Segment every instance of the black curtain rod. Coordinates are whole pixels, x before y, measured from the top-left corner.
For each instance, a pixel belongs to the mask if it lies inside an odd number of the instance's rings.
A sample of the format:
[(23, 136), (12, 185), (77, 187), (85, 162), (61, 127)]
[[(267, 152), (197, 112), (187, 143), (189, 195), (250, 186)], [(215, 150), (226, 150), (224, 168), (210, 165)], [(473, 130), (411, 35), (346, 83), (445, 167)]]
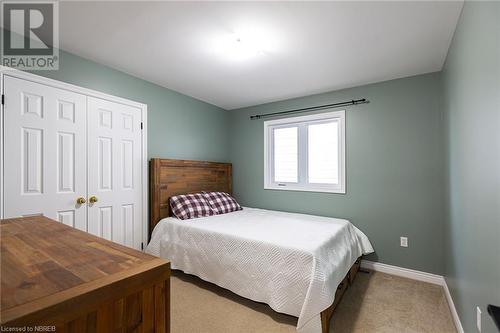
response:
[(272, 113), (264, 114), (254, 115), (249, 118), (252, 120), (266, 118), (271, 117), (288, 114), (298, 113), (330, 108), (348, 106), (352, 106), (360, 104), (366, 104), (370, 102), (364, 98), (360, 99), (348, 101), (322, 105), (303, 108)]

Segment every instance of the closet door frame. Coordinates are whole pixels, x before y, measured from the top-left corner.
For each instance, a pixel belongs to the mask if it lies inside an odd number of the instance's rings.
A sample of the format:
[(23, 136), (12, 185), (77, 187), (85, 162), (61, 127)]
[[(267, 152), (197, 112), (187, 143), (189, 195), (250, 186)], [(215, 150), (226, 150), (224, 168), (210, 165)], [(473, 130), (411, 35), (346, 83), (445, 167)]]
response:
[[(25, 72), (0, 65), (0, 89), (2, 97), (4, 96), (4, 77), (8, 76), (33, 82), (56, 88), (65, 90), (85, 95), (89, 97), (93, 97), (135, 107), (141, 109), (141, 116), (142, 130), (141, 134), (142, 162), (141, 178), (142, 184), (142, 238), (144, 249), (147, 244), (148, 238), (148, 209), (149, 205), (148, 200), (148, 171), (147, 148), (147, 105), (145, 104), (118, 97), (90, 89), (80, 87), (75, 85), (47, 78), (37, 75)], [(0, 123), (1, 133), (0, 144), (0, 218), (4, 218), (4, 198), (6, 193), (4, 191), (4, 106), (2, 102), (1, 106)]]

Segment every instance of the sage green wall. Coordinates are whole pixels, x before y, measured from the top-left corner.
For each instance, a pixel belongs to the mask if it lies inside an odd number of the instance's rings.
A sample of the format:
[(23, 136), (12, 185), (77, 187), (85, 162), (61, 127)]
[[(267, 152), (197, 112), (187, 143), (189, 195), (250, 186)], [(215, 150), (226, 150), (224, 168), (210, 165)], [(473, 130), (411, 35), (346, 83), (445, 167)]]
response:
[(138, 78), (66, 52), (60, 52), (60, 69), (56, 71), (39, 71), (34, 73), (47, 77), (144, 103), (148, 105), (148, 157), (154, 157), (205, 160), (224, 161), (229, 161), (228, 130), (228, 112), (220, 108)]
[[(386, 263), (439, 274), (443, 274), (443, 177), (441, 99), (440, 75), (435, 73), (390, 81), (323, 94), (230, 111), (231, 160), (233, 164), (235, 196), (245, 205), (279, 210), (314, 214), (348, 219), (366, 233), (374, 245), (376, 252), (370, 259)], [(348, 108), (346, 115), (347, 183), (347, 195), (336, 194), (267, 190), (263, 190), (263, 120), (249, 120), (250, 115), (354, 99), (365, 98), (370, 100), (369, 104)], [(399, 236), (409, 236), (409, 248), (403, 248), (399, 246)]]
[(467, 2), (464, 6), (443, 72), (447, 157), (447, 217), (445, 225), (445, 276), (465, 332), (476, 332), (476, 306), (480, 306), (483, 314), (483, 333), (497, 332), (492, 321), (486, 311), (486, 305), (491, 303), (500, 306), (500, 2)]

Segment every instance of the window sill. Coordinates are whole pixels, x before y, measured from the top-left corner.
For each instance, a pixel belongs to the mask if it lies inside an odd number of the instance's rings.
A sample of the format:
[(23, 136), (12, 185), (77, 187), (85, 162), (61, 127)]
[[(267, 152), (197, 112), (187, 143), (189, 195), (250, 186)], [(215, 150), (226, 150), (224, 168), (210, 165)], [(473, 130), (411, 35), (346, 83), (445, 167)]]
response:
[(267, 184), (264, 186), (264, 190), (273, 190), (288, 191), (309, 192), (325, 193), (338, 194), (346, 194), (346, 192), (345, 188), (339, 188), (335, 189), (320, 187), (311, 187), (307, 188), (294, 186), (282, 186), (270, 185)]

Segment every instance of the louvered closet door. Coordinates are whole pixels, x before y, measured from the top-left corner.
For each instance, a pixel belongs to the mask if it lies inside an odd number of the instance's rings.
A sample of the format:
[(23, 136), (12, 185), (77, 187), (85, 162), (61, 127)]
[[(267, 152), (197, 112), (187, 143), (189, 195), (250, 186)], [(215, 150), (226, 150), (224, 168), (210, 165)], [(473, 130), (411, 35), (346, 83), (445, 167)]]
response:
[(5, 181), (4, 218), (41, 214), (82, 230), (87, 230), (87, 221), (86, 204), (77, 204), (77, 197), (86, 197), (87, 176), (86, 163), (86, 96), (20, 79), (4, 76), (5, 105), (4, 114), (5, 125), (4, 176)]
[(89, 202), (88, 211), (89, 217), (88, 222), (89, 232), (102, 237), (137, 249), (141, 248), (142, 232), (142, 192), (141, 165), (142, 161), (141, 140), (141, 109), (109, 101), (88, 97), (88, 138), (89, 152), (88, 197), (97, 197), (97, 202), (93, 203)]

